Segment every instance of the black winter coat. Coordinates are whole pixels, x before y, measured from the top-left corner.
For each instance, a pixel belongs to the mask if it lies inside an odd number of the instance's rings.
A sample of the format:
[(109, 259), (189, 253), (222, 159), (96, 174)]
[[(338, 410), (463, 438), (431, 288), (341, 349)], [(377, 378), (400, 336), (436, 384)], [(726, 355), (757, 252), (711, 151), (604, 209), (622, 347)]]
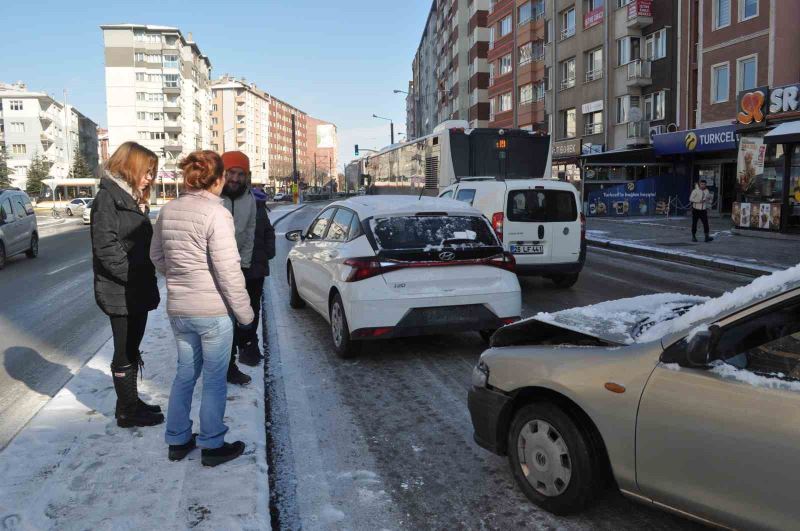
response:
[(104, 176), (91, 207), (91, 233), (93, 260), (95, 299), (102, 311), (108, 315), (118, 316), (148, 312), (158, 307), (160, 299), (155, 270), (149, 255), (153, 229), (147, 212), (142, 212), (131, 195), (112, 180)]
[(256, 217), (255, 238), (250, 269), (244, 270), (245, 279), (253, 279), (262, 278), (269, 275), (269, 260), (273, 258), (276, 254), (275, 245), (275, 231), (269, 219), (265, 201), (256, 200)]

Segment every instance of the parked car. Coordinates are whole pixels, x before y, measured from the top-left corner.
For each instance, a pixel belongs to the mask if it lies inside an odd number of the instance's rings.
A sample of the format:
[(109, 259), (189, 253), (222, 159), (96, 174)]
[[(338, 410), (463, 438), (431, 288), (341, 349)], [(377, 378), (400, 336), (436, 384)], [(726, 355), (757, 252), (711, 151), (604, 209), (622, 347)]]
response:
[(83, 212), (85, 208), (90, 206), (94, 198), (75, 198), (68, 203), (65, 208), (65, 212), (68, 216), (72, 216)]
[(305, 231), (289, 231), (286, 238), (297, 242), (288, 255), (286, 266), (293, 308), (303, 307), (307, 302), (329, 322), (335, 350), (342, 357), (354, 356), (362, 340), (465, 331), (482, 331), (486, 338), (492, 330), (519, 318), (521, 307), (520, 287), (513, 270), (513, 256), (504, 252), (489, 223), (477, 210), (462, 202), (444, 199), (410, 196), (360, 196), (333, 203), (319, 214)]
[(283, 201), (286, 194), (281, 193), (277, 193), (273, 196), (272, 201), (276, 202), (280, 202)]
[(4, 267), (7, 259), (18, 254), (25, 253), (30, 259), (38, 256), (39, 245), (38, 228), (36, 217), (31, 201), (26, 193), (16, 188), (0, 189), (0, 270)]
[(584, 265), (586, 252), (585, 221), (577, 189), (572, 184), (550, 179), (514, 179), (500, 180), (490, 177), (471, 177), (461, 179), (458, 183), (443, 189), (439, 196), (466, 202), (481, 211), (491, 222), (506, 251), (511, 252), (515, 256), (518, 275), (532, 275), (550, 278), (558, 287), (569, 287), (575, 284)]
[(800, 520), (800, 506), (797, 502), (800, 436), (800, 265), (712, 299), (667, 294), (638, 297), (539, 316), (499, 329), (474, 370), (468, 401), (477, 443), (490, 451), (507, 457), (517, 484), (532, 502), (558, 515), (581, 512), (610, 480), (628, 497), (711, 524), (743, 529), (793, 529)]

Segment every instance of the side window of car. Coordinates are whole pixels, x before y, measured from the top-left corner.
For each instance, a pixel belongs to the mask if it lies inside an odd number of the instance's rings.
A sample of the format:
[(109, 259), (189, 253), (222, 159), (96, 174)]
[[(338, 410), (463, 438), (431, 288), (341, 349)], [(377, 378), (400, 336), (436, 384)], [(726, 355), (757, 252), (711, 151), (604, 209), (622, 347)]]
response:
[(26, 199), (24, 202), (24, 207), (27, 215), (34, 215), (35, 213), (34, 209), (30, 200)]
[(353, 215), (352, 211), (340, 207), (337, 211), (331, 223), (326, 239), (333, 241), (346, 241), (349, 233), (350, 225)]
[(352, 219), (348, 236), (351, 241), (356, 238), (362, 234), (361, 223), (358, 215), (354, 214)]
[(314, 222), (310, 228), (306, 237), (309, 240), (320, 240), (325, 236), (330, 220), (336, 209), (331, 208), (324, 211)]
[(22, 203), (19, 199), (15, 199), (13, 203), (13, 211), (15, 215), (18, 219), (22, 219), (27, 216), (24, 205)]
[(13, 221), (13, 212), (10, 200), (5, 198), (0, 205), (0, 216), (3, 222), (9, 222)]
[(462, 201), (467, 203), (472, 206), (475, 197), (476, 191), (475, 189), (459, 189), (456, 198), (458, 201)]
[(741, 369), (763, 375), (796, 380), (800, 380), (800, 299), (796, 298), (777, 307), (725, 327), (721, 333), (713, 357)]
[(452, 190), (448, 190), (440, 195), (439, 197), (442, 198), (452, 198), (453, 194), (453, 192)]

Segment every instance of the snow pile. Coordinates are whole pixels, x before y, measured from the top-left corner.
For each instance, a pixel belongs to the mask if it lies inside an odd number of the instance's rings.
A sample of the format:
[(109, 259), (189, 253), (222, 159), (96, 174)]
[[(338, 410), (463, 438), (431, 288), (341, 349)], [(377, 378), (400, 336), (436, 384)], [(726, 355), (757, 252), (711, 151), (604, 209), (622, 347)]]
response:
[(661, 293), (609, 301), (593, 305), (565, 310), (553, 313), (538, 313), (533, 319), (569, 329), (617, 343), (630, 344), (636, 342), (635, 331), (645, 323), (652, 324), (654, 328), (657, 323), (675, 318), (679, 309), (705, 302), (709, 298), (673, 293)]
[(731, 379), (757, 387), (779, 390), (787, 390), (800, 392), (800, 381), (795, 381), (785, 380), (786, 375), (782, 373), (764, 375), (751, 372), (721, 361), (716, 361), (711, 364), (710, 372), (714, 373), (722, 377)]
[(709, 321), (722, 314), (749, 305), (756, 301), (776, 294), (788, 288), (800, 286), (800, 264), (791, 268), (758, 278), (751, 283), (726, 293), (719, 297), (709, 300), (703, 304), (697, 305), (681, 316), (669, 321), (659, 323), (644, 332), (636, 341), (642, 342), (658, 340), (666, 335), (688, 329), (697, 324)]

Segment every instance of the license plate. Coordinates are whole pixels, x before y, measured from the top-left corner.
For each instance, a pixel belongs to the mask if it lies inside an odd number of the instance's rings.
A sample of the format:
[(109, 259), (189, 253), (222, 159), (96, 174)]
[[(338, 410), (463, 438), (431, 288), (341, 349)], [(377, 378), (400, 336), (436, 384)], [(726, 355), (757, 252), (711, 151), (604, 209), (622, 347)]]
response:
[(519, 245), (510, 245), (510, 250), (512, 254), (543, 254), (544, 250), (544, 246), (535, 244), (523, 244)]

